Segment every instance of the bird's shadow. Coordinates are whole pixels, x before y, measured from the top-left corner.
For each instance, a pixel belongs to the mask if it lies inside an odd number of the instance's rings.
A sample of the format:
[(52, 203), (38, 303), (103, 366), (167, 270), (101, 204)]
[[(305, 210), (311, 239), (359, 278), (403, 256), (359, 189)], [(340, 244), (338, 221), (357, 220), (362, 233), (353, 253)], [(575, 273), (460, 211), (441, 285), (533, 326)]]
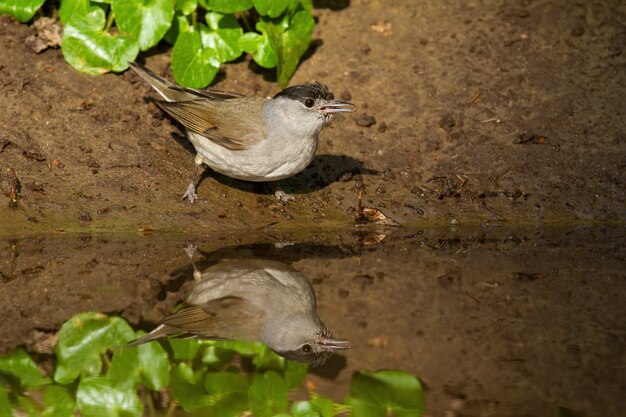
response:
[(209, 169), (205, 169), (197, 185), (198, 189), (205, 178), (211, 177), (226, 186), (257, 194), (272, 195), (279, 189), (288, 194), (306, 194), (321, 190), (333, 183), (342, 180), (347, 180), (358, 174), (377, 174), (377, 171), (364, 167), (363, 162), (354, 158), (344, 155), (321, 154), (316, 156), (308, 167), (300, 173), (286, 179), (270, 182), (251, 182), (234, 179)]

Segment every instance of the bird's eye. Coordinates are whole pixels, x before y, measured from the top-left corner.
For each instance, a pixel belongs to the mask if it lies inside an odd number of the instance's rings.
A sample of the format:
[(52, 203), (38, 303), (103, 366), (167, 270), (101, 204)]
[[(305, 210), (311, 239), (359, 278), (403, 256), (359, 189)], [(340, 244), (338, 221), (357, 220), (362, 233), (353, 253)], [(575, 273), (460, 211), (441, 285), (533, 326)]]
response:
[(301, 346), (301, 350), (305, 353), (310, 353), (312, 350), (312, 348), (310, 344), (305, 344)]
[(308, 108), (312, 108), (314, 106), (315, 102), (313, 99), (309, 98), (304, 101), (304, 105)]

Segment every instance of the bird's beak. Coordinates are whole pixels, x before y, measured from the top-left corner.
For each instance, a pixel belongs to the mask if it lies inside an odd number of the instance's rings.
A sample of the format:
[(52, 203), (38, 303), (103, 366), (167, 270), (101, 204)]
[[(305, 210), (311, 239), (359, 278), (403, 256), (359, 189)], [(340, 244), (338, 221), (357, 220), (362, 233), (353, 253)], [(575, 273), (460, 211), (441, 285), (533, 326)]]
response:
[(320, 111), (327, 114), (335, 113), (348, 112), (352, 112), (355, 106), (351, 103), (338, 101), (337, 100), (333, 100), (321, 107)]
[(319, 346), (329, 350), (347, 350), (351, 348), (351, 341), (347, 340), (333, 339), (327, 338), (323, 338), (316, 342)]

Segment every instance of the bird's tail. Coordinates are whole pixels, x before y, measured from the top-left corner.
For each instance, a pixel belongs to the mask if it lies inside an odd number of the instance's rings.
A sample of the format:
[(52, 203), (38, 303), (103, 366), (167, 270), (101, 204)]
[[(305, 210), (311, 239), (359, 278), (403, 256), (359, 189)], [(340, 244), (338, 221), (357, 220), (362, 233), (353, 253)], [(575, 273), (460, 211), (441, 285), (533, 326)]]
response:
[(167, 101), (179, 101), (189, 99), (189, 94), (185, 92), (174, 84), (161, 77), (146, 67), (136, 62), (129, 62), (129, 66), (142, 78), (148, 83)]
[(173, 332), (169, 328), (169, 326), (164, 325), (160, 325), (148, 334), (128, 343), (128, 346), (133, 346), (142, 344), (146, 343), (163, 338), (171, 334)]

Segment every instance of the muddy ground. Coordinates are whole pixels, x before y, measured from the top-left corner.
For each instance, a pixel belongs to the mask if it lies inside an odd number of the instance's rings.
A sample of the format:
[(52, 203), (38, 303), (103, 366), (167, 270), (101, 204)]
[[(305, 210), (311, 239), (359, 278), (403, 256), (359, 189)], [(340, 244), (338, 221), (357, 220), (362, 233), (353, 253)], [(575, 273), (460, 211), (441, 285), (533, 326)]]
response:
[[(2, 102), (0, 129), (3, 202), (0, 207), (4, 233), (146, 229), (199, 232), (260, 226), (279, 221), (279, 227), (293, 229), (307, 226), (342, 227), (350, 224), (358, 196), (354, 175), (361, 174), (366, 192), (364, 204), (379, 207), (402, 224), (432, 224), (496, 222), (523, 223), (621, 222), (625, 219), (624, 173), (626, 148), (626, 53), (626, 11), (622, 2), (521, 1), (514, 6), (505, 1), (360, 1), (318, 1), (315, 46), (298, 70), (291, 83), (319, 80), (358, 106), (356, 114), (339, 117), (323, 132), (315, 162), (299, 176), (266, 186), (232, 180), (207, 172), (199, 188), (200, 201), (193, 205), (179, 200), (192, 171), (193, 153), (181, 130), (149, 102), (150, 89), (132, 73), (94, 77), (76, 72), (65, 63), (59, 49), (35, 55), (24, 42), (34, 30), (3, 16), (0, 21), (0, 95)], [(279, 91), (270, 74), (256, 71), (248, 60), (224, 66), (216, 88), (269, 96)], [(169, 50), (143, 57), (148, 66), (168, 76)], [(17, 211), (6, 208), (14, 171), (21, 185)], [(276, 186), (299, 197), (285, 207), (271, 198)]]
[[(354, 369), (400, 368), (414, 373), (427, 385), (428, 416), (552, 416), (561, 405), (583, 416), (618, 416), (624, 392), (624, 248), (626, 140), (626, 7), (619, 1), (411, 1), (316, 1), (316, 41), (291, 83), (319, 80), (329, 85), (339, 97), (356, 103), (357, 113), (337, 117), (322, 133), (316, 160), (301, 174), (275, 184), (250, 184), (205, 171), (195, 205), (180, 200), (193, 168), (193, 152), (181, 129), (150, 103), (150, 88), (130, 72), (93, 77), (78, 73), (66, 64), (59, 49), (36, 54), (24, 42), (34, 29), (0, 16), (0, 222), (2, 273), (0, 277), (0, 352), (25, 343), (33, 352), (71, 315), (87, 309), (119, 314), (147, 329), (184, 296), (184, 283), (192, 268), (180, 247), (191, 241), (198, 243), (206, 256), (223, 247), (259, 244), (263, 253), (288, 245), (280, 254), (315, 282), (322, 316), (336, 335), (356, 341), (347, 361), (330, 367), (341, 373), (319, 377), (320, 388), (340, 400)], [(271, 75), (244, 59), (223, 67), (215, 88), (265, 96), (280, 90)], [(377, 208), (406, 227), (355, 235), (354, 214), (361, 191), (364, 205)], [(170, 78), (168, 48), (140, 57), (150, 68)], [(273, 198), (276, 186), (298, 198), (284, 205)], [(8, 203), (18, 179), (17, 207)]]

